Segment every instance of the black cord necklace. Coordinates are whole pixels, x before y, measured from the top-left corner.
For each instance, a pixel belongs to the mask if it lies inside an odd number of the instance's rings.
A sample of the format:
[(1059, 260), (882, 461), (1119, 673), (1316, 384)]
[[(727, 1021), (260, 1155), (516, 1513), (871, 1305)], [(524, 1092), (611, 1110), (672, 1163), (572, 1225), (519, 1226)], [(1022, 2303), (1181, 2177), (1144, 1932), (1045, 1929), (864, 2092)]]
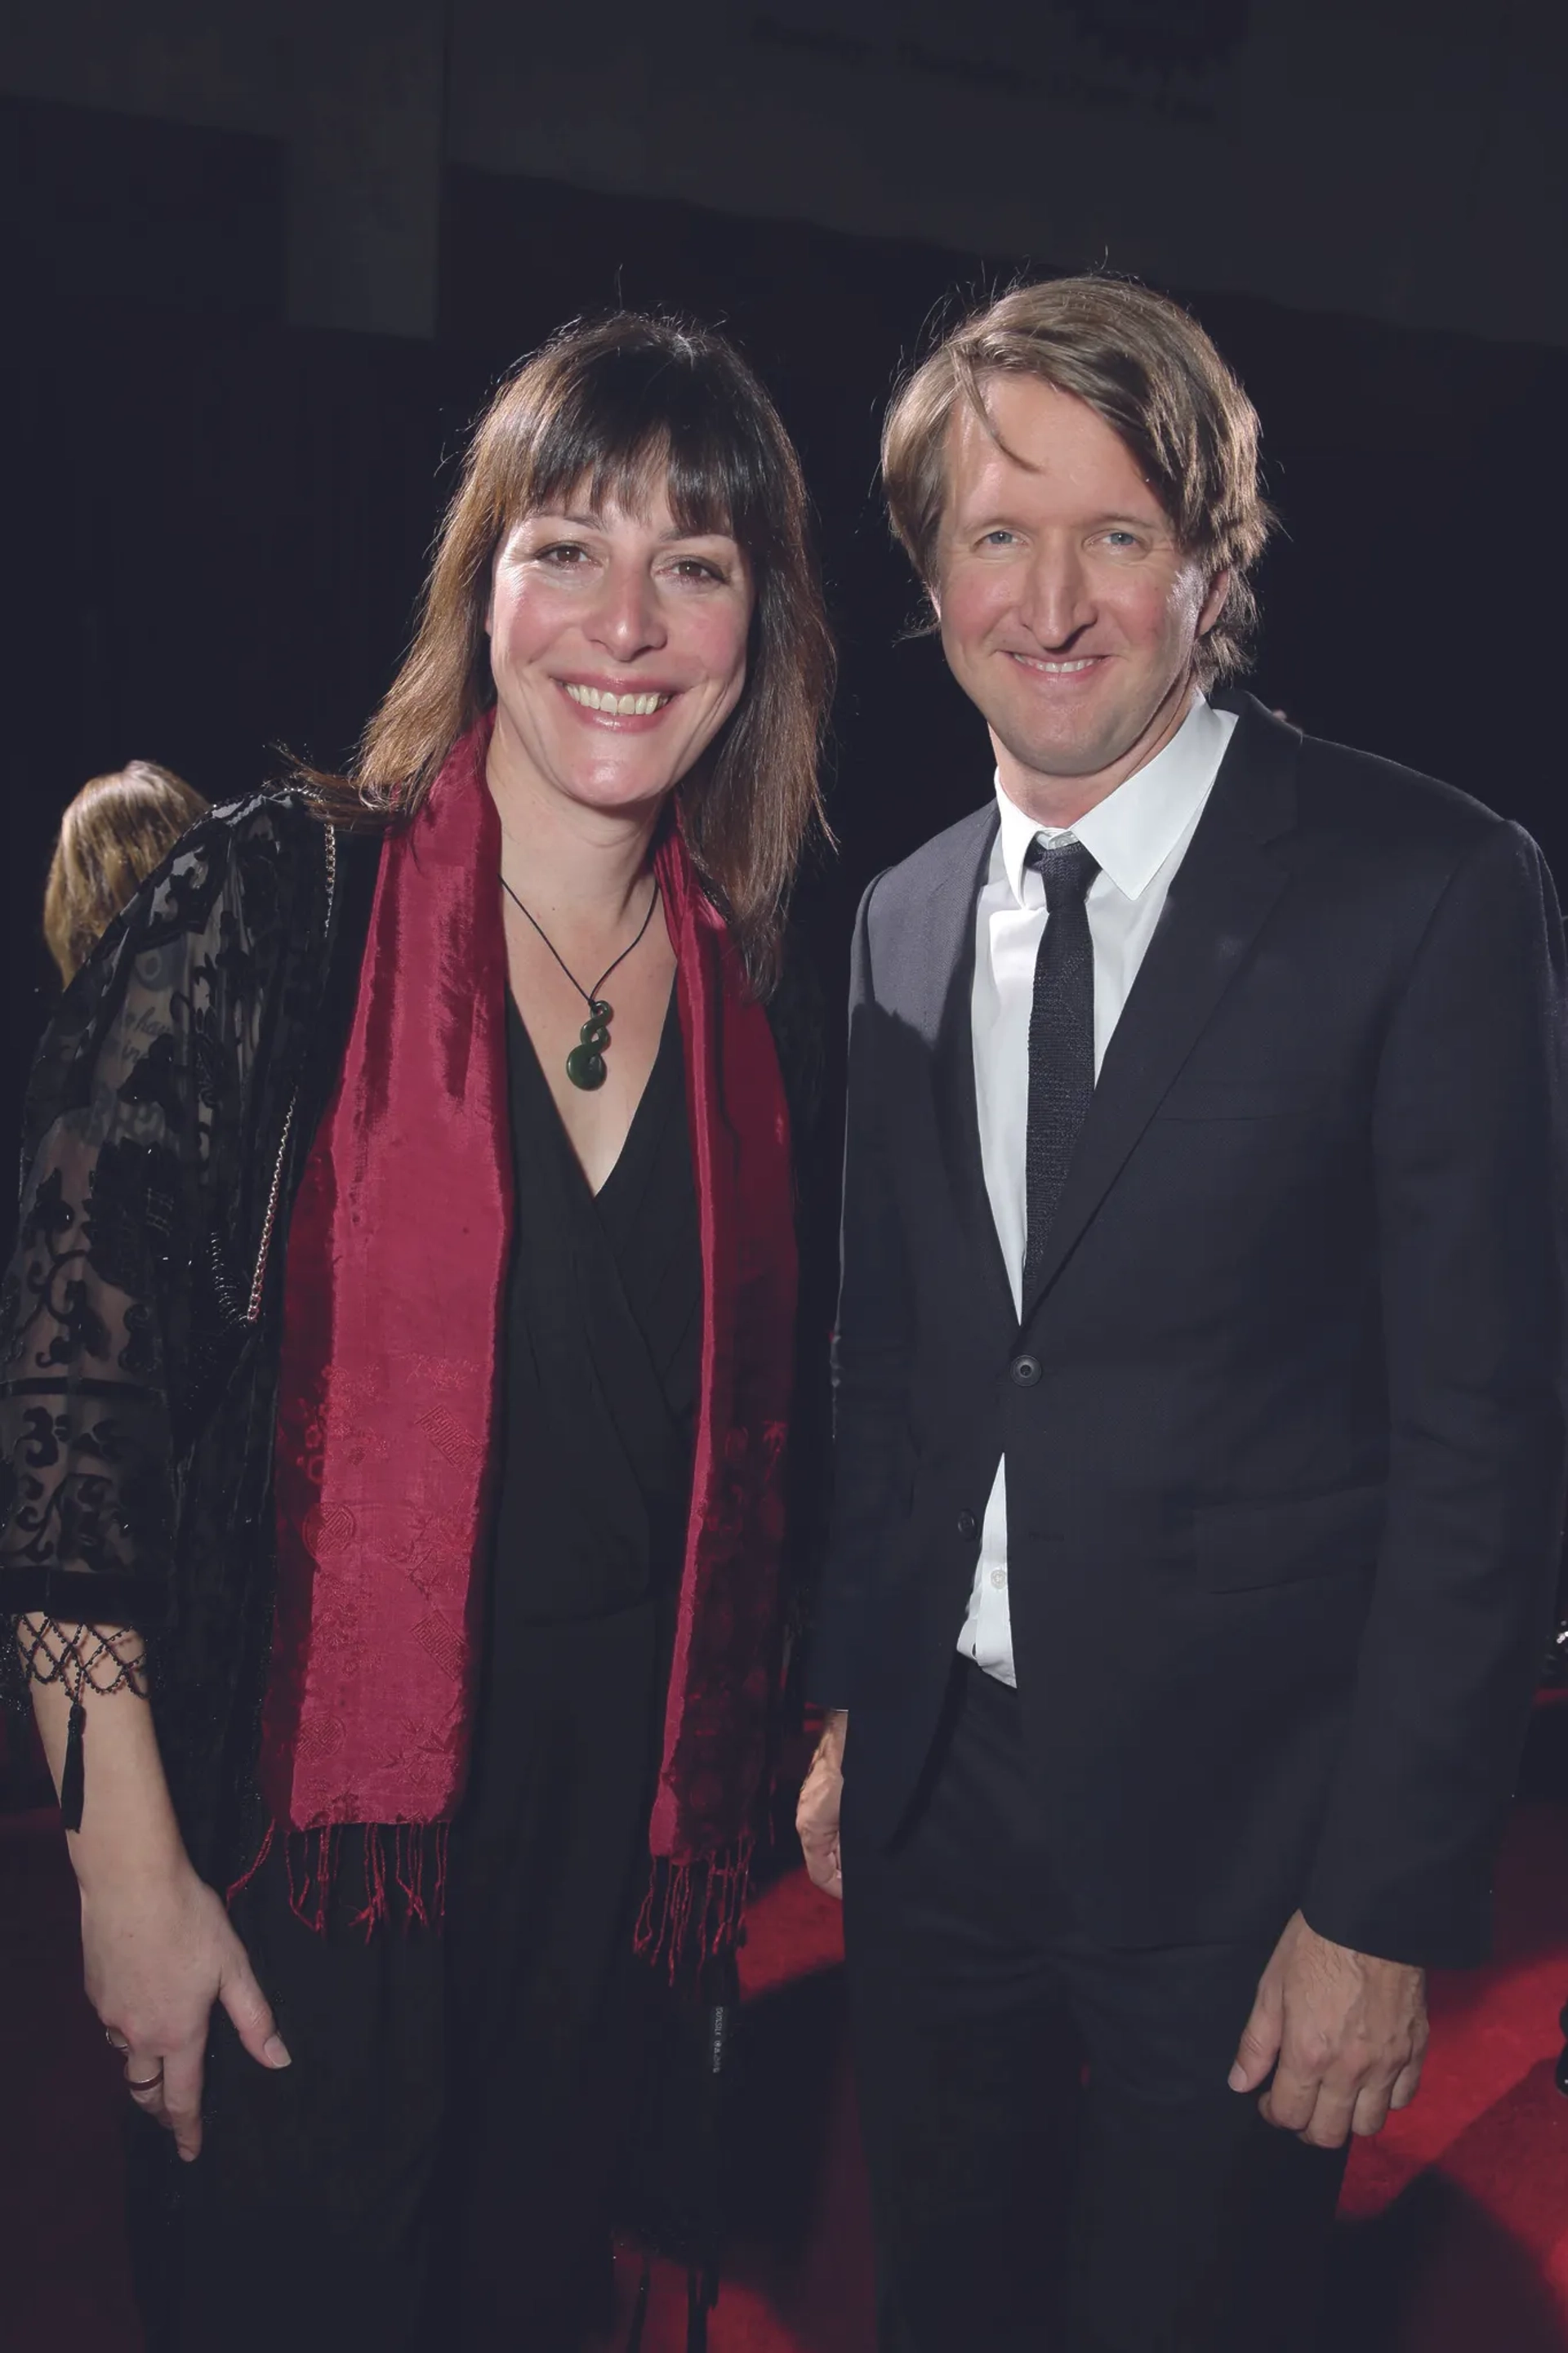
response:
[(646, 934), (660, 893), (656, 877), (647, 913), (636, 937), (604, 972), (591, 992), (583, 987), (503, 874), (500, 878), (503, 889), (521, 912), (570, 982), (589, 1007), (589, 1018), (581, 1029), (579, 1043), (566, 1056), (565, 1071), (571, 1084), (583, 1091), (595, 1091), (605, 1083), (606, 1070), (604, 1055), (609, 1041), (609, 1025), (614, 1017), (614, 1008), (600, 995), (605, 982), (639, 944)]

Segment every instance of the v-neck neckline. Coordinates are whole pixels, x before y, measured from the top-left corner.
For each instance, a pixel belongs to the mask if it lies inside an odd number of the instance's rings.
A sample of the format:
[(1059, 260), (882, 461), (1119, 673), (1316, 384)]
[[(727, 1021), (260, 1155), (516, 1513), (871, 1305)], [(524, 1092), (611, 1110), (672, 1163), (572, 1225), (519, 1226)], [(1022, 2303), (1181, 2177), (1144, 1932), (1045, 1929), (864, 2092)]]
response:
[(672, 975), (669, 995), (655, 1058), (636, 1104), (617, 1156), (597, 1189), (590, 1183), (556, 1102), (534, 1039), (510, 988), (507, 993), (508, 1021), (520, 1034), (542, 1097), (548, 1104), (552, 1123), (561, 1148), (585, 1196), (597, 1212), (625, 1169), (633, 1165), (634, 1142), (640, 1146), (641, 1132), (650, 1115), (650, 1103), (662, 1078), (667, 1056), (671, 1052), (678, 1018), (676, 980)]

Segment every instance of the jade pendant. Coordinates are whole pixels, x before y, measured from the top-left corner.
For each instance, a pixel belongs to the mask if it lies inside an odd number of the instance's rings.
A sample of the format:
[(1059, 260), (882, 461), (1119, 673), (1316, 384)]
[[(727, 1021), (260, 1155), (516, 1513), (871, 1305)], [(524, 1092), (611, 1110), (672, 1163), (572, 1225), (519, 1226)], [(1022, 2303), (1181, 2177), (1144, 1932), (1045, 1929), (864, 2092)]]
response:
[(566, 1056), (565, 1070), (570, 1082), (581, 1091), (595, 1091), (604, 1084), (607, 1071), (603, 1053), (609, 1041), (609, 1026), (614, 1008), (604, 999), (591, 999), (588, 1020), (582, 1027), (579, 1044)]

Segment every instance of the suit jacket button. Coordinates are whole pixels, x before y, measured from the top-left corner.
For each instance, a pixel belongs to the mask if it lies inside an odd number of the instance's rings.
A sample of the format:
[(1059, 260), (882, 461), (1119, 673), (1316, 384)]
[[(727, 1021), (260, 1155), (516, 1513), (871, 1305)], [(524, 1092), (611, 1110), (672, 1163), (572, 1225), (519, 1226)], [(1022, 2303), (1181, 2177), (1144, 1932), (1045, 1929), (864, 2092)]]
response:
[(957, 1521), (957, 1532), (960, 1537), (967, 1542), (974, 1539), (978, 1533), (978, 1525), (974, 1514), (967, 1509), (960, 1513)]
[(1026, 1352), (1012, 1361), (1009, 1368), (1011, 1378), (1019, 1387), (1031, 1387), (1037, 1383), (1041, 1377), (1042, 1367), (1038, 1358)]

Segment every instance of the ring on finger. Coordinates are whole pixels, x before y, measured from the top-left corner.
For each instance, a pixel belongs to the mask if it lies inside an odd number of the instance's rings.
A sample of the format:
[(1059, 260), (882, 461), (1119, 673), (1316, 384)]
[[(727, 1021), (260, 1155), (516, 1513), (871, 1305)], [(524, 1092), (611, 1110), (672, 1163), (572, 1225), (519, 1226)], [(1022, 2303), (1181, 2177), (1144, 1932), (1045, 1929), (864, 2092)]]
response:
[(128, 2052), (130, 2046), (124, 2038), (113, 2028), (104, 2028), (105, 2040), (110, 2048), (121, 2053)]
[(163, 2084), (163, 2071), (161, 2065), (156, 2074), (150, 2078), (142, 2080), (126, 2078), (127, 2090), (132, 2094), (142, 2094), (156, 2090)]

